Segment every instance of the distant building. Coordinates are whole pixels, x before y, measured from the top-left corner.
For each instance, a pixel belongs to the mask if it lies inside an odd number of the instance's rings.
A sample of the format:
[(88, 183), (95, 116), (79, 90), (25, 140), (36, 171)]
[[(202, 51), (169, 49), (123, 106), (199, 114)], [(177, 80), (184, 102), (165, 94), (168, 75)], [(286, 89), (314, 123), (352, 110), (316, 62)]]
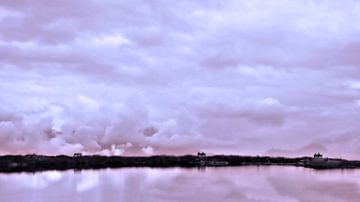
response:
[(74, 153), (73, 157), (81, 157), (82, 155), (82, 153)]
[(207, 159), (206, 158), (206, 153), (202, 152), (198, 152), (197, 155), (197, 159), (199, 167), (200, 166), (206, 166)]
[(206, 153), (202, 152), (198, 152), (198, 157), (206, 157)]
[(316, 159), (321, 158), (324, 156), (318, 152), (319, 153), (315, 153), (314, 156), (314, 158), (318, 158)]

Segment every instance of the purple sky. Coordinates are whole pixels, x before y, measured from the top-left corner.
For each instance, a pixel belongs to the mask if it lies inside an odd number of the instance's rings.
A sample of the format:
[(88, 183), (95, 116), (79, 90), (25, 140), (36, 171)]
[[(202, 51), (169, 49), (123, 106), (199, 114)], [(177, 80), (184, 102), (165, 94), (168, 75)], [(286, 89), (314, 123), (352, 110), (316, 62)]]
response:
[(213, 153), (284, 155), (310, 155), (317, 150), (333, 157), (360, 158), (360, 38), (360, 1), (293, 1), (279, 0), (247, 1), (165, 1), (145, 0), (114, 1), (86, 0), (69, 1), (59, 0), (49, 1), (1, 0), (0, 8), (0, 153), (22, 153), (71, 154), (75, 152), (130, 155), (191, 153), (200, 150)]

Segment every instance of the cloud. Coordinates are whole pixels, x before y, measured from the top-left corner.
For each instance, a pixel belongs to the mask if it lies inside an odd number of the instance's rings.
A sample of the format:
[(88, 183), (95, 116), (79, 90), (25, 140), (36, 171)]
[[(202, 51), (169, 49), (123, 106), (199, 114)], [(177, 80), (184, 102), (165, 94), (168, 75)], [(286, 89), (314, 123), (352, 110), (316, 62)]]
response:
[[(312, 175), (312, 177), (306, 176), (302, 176), (302, 178), (292, 179), (289, 177), (290, 172), (282, 176), (281, 178), (273, 176), (268, 177), (268, 181), (277, 192), (280, 196), (289, 197), (297, 200), (298, 201), (316, 201), (321, 196), (322, 199), (336, 200), (341, 201), (354, 201), (354, 197), (359, 197), (358, 184), (348, 180), (340, 179), (332, 179), (324, 175), (315, 180)], [(302, 194), (302, 193), (306, 192), (306, 195)]]
[(169, 153), (183, 154), (199, 151), (250, 154), (265, 153), (273, 148), (303, 154), (306, 150), (298, 150), (314, 143), (325, 146), (327, 152), (334, 154), (341, 153), (348, 157), (356, 156), (358, 138), (354, 135), (360, 131), (357, 125), (360, 94), (358, 89), (360, 77), (356, 55), (358, 49), (360, 26), (354, 22), (360, 18), (360, 5), (358, 1), (334, 2), (302, 1), (230, 1), (222, 2), (212, 1), (170, 2), (148, 1), (78, 1), (74, 2), (52, 1), (40, 1), (36, 3), (20, 1), (1, 1), (0, 7), (0, 131), (2, 142), (1, 153), (49, 153), (53, 154), (79, 152), (108, 154), (143, 154), (151, 150), (154, 154)]
[(285, 117), (285, 113), (278, 100), (273, 98), (269, 97), (263, 99), (259, 101), (250, 100), (235, 106), (229, 106), (229, 104), (216, 104), (212, 106), (206, 106), (205, 109), (204, 116), (209, 117), (219, 118), (240, 119), (245, 119), (252, 122), (257, 122), (262, 124), (281, 125)]

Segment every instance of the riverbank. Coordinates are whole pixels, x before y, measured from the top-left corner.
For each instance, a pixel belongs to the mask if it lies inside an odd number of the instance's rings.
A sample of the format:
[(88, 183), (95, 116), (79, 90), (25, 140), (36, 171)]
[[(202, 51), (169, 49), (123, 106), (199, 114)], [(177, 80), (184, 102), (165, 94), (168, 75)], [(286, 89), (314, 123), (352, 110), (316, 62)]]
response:
[(112, 157), (100, 156), (82, 156), (74, 157), (62, 155), (58, 156), (28, 155), (7, 155), (5, 156), (0, 156), (0, 172), (32, 172), (48, 170), (64, 170), (73, 169), (77, 170), (86, 169), (116, 168), (127, 167), (202, 167), (225, 166), (263, 165), (266, 166), (272, 165), (293, 166), (298, 166), (316, 169), (337, 169), (360, 168), (360, 161), (352, 161), (341, 159), (323, 158), (325, 159), (315, 159), (311, 157), (288, 158), (284, 157), (254, 156), (221, 155), (217, 155), (204, 157), (199, 157), (194, 155), (176, 156), (167, 156), (163, 155), (159, 156), (139, 157), (111, 156)]

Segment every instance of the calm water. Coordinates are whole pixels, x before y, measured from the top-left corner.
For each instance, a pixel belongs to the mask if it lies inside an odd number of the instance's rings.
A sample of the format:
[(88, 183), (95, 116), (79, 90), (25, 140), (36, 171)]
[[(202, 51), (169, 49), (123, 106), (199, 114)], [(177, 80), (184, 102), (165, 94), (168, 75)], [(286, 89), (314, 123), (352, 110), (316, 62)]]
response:
[(215, 201), (300, 201), (308, 202), (315, 201), (360, 201), (360, 170), (351, 170), (315, 171), (310, 169), (291, 167), (253, 167), (244, 167), (208, 168), (204, 170), (175, 168), (167, 169), (135, 168), (75, 172), (71, 171), (60, 172), (56, 171), (43, 172), (34, 174), (0, 174), (0, 201), (9, 202), (29, 202), (42, 201), (61, 202), (82, 201), (86, 202), (115, 201)]

